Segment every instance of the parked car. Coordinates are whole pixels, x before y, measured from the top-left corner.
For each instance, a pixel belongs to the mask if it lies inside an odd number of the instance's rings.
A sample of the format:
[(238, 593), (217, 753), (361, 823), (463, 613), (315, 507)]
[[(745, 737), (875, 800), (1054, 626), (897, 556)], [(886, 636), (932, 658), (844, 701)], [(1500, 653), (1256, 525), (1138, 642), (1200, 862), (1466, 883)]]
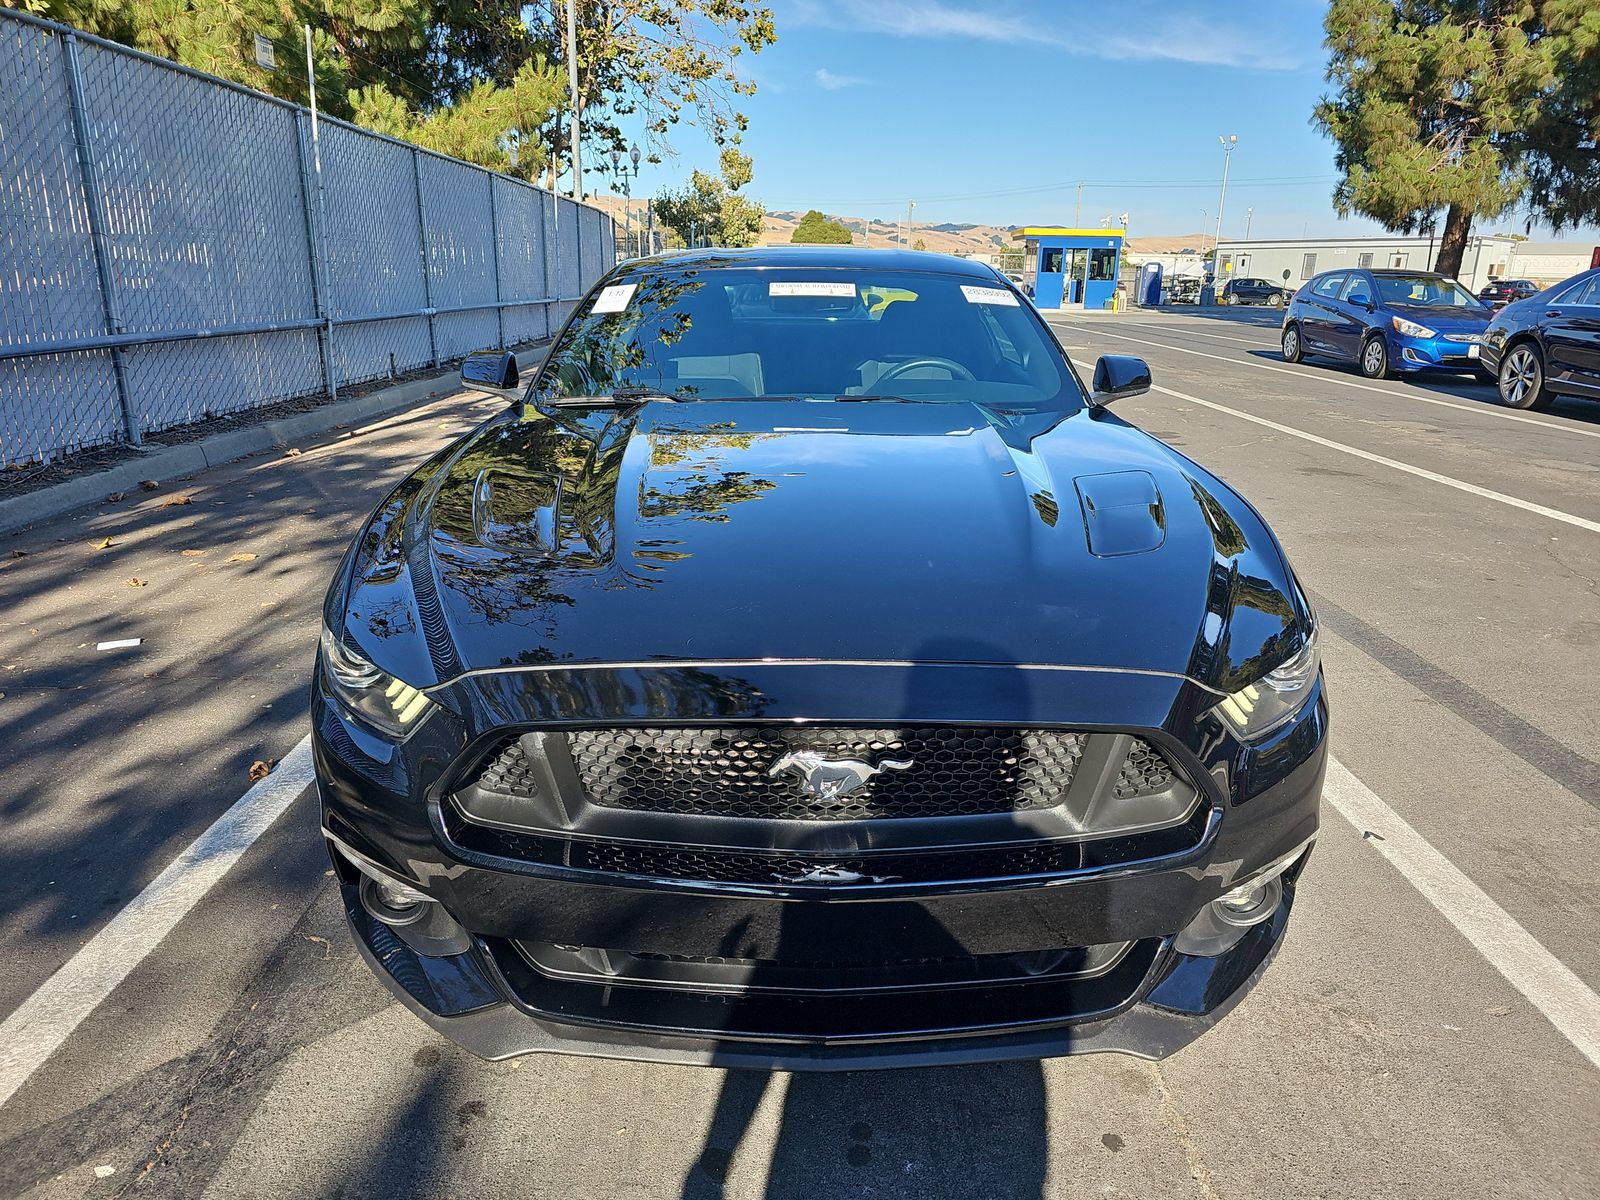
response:
[(1533, 296), (1540, 290), (1531, 280), (1497, 280), (1489, 283), (1477, 293), (1479, 300), (1493, 308), (1500, 308), (1507, 304)]
[(1282, 286), (1260, 278), (1236, 278), (1228, 281), (1221, 292), (1221, 302), (1226, 305), (1244, 305), (1255, 304), (1282, 307), (1289, 302), (1292, 293)]
[(1318, 274), (1299, 289), (1286, 311), (1281, 334), (1283, 357), (1294, 363), (1311, 356), (1353, 363), (1369, 378), (1384, 378), (1400, 373), (1423, 371), (1481, 371), (1479, 357), (1482, 338), (1492, 312), (1453, 279), (1439, 274), (1377, 269), (1345, 269)]
[(1513, 408), (1545, 408), (1559, 395), (1600, 398), (1600, 270), (1586, 271), (1536, 296), (1509, 304), (1496, 315), (1485, 333), (1482, 364), (1495, 376), (1501, 401)]
[(1240, 999), (1279, 947), (1317, 823), (1328, 731), (1313, 612), (1279, 544), (1254, 508), (1205, 470), (1106, 408), (1151, 386), (1144, 362), (1107, 355), (1086, 389), (1036, 310), (988, 267), (925, 252), (789, 247), (691, 252), (619, 265), (580, 303), (521, 392), (514, 357), (493, 351), (468, 357), (462, 382), (514, 398), (505, 412), (431, 458), (389, 495), (355, 538), (328, 594), (312, 699), (314, 757), (326, 837), (351, 927), (369, 967), (413, 1013), (474, 1052), (496, 1058), (537, 1050), (793, 1070), (954, 1063), (1117, 1049), (1159, 1058), (1199, 1035)]

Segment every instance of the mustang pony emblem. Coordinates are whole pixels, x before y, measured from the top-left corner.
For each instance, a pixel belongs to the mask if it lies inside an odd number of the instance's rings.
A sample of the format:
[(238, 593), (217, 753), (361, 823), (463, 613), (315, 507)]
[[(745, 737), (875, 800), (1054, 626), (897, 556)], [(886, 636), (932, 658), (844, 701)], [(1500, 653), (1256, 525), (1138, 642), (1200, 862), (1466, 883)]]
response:
[(905, 770), (914, 766), (911, 760), (885, 759), (877, 765), (855, 759), (833, 759), (815, 751), (791, 751), (779, 758), (767, 772), (774, 777), (786, 771), (800, 777), (802, 793), (827, 801), (840, 799), (860, 789), (873, 777), (887, 770)]

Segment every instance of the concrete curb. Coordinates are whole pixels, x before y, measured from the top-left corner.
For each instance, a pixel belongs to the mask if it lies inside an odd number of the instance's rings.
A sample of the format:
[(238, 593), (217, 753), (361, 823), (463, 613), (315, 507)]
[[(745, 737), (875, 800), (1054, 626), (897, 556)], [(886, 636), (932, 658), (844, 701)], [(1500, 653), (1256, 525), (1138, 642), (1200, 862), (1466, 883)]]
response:
[[(337, 401), (308, 412), (232, 430), (189, 443), (156, 449), (131, 460), (100, 471), (0, 501), (0, 534), (6, 534), (104, 501), (111, 492), (135, 492), (141, 479), (171, 480), (190, 476), (226, 462), (327, 432), (338, 425), (373, 420), (463, 390), (455, 371), (384, 388), (353, 399)], [(519, 373), (526, 379), (543, 357), (547, 346), (518, 351)]]

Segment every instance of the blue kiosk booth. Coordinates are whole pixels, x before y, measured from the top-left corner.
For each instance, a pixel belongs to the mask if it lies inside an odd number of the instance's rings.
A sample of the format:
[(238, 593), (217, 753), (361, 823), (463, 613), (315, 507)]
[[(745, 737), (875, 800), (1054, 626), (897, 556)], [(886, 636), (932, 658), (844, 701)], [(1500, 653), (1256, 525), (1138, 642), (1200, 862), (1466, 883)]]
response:
[(1013, 239), (1024, 243), (1023, 283), (1040, 309), (1075, 307), (1103, 310), (1115, 294), (1124, 237), (1123, 229), (1079, 229), (1048, 227), (1023, 227), (1013, 231)]

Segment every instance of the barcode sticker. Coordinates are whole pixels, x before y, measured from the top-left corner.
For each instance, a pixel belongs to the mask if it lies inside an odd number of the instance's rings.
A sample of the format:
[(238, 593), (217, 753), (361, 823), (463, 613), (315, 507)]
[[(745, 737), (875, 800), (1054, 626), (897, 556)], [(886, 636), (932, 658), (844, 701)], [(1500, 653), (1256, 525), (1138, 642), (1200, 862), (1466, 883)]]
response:
[(631, 300), (637, 288), (637, 284), (612, 285), (602, 289), (593, 304), (590, 311), (594, 314), (616, 313), (624, 311)]
[(1015, 294), (1004, 288), (969, 285), (961, 285), (961, 291), (969, 303), (1011, 306), (1018, 306), (1019, 302)]

